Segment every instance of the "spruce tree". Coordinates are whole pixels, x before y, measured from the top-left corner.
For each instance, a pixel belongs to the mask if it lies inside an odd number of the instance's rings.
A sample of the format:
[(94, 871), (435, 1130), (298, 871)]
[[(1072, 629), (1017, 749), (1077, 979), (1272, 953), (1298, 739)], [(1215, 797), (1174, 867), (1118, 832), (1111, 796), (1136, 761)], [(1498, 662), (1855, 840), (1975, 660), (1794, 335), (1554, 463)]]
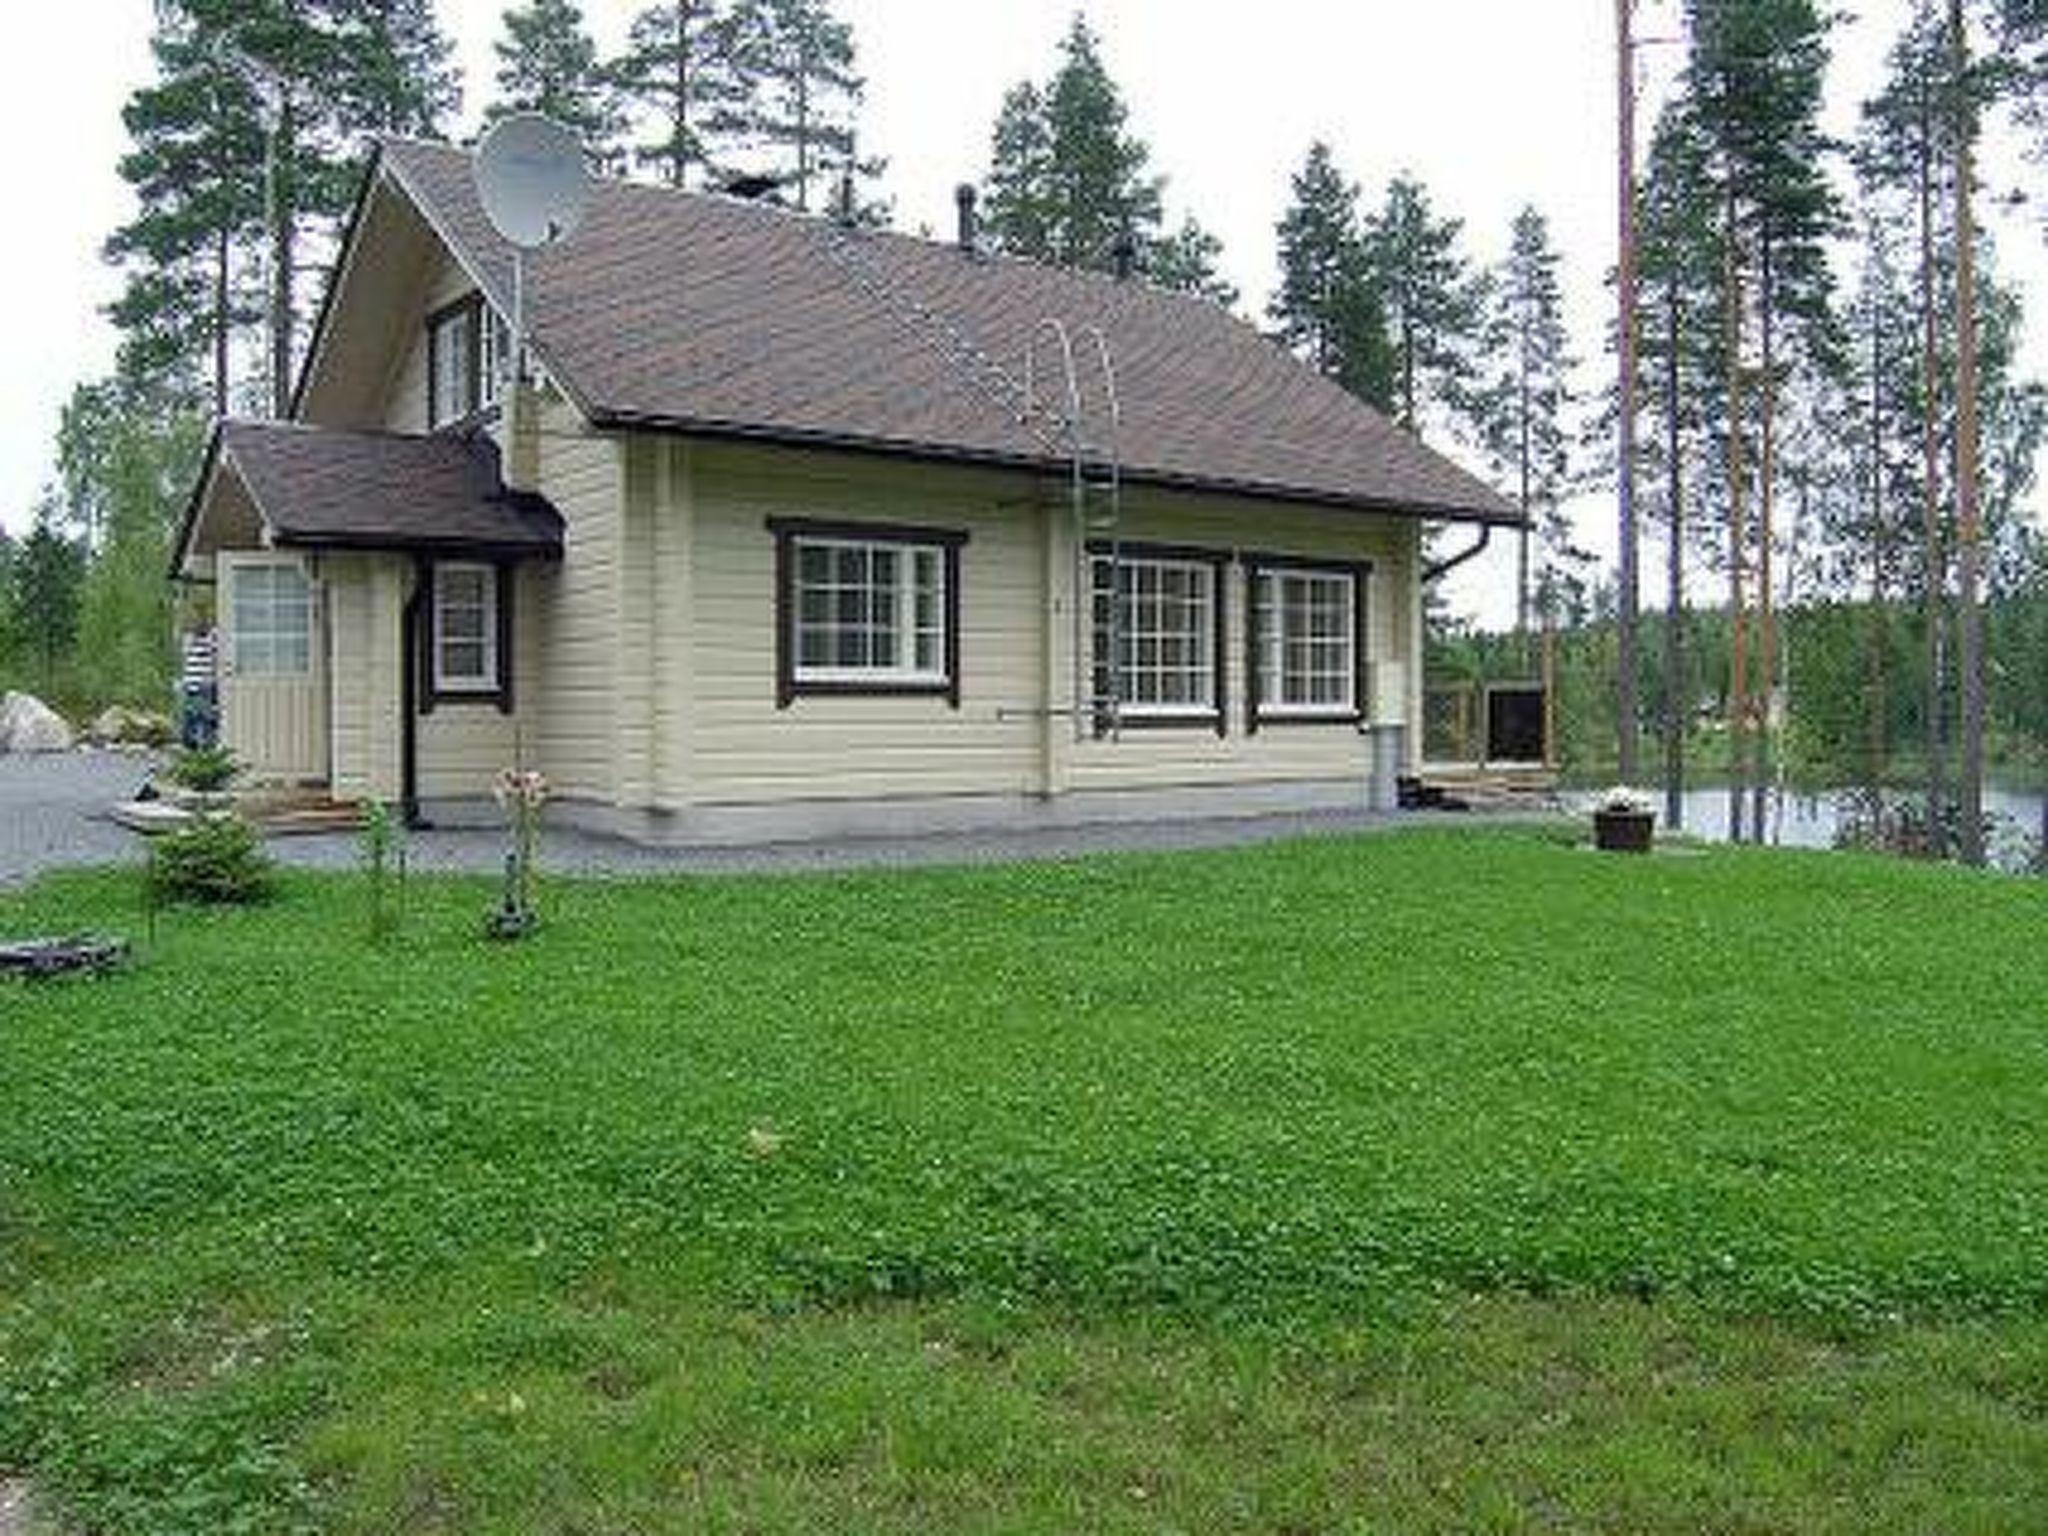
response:
[(645, 113), (646, 131), (630, 148), (636, 164), (656, 168), (668, 186), (683, 187), (693, 170), (704, 180), (715, 180), (721, 171), (719, 145), (738, 129), (751, 82), (744, 76), (736, 56), (734, 19), (719, 0), (666, 0), (641, 11), (631, 23), (626, 50), (609, 68), (619, 95)]
[(1486, 286), (1458, 247), (1462, 220), (1437, 217), (1423, 185), (1405, 173), (1390, 181), (1382, 208), (1366, 221), (1365, 247), (1385, 312), (1394, 359), (1396, 415), (1401, 424), (1419, 436), (1424, 403), (1433, 403), (1458, 421), (1469, 416), (1471, 382), (1475, 373), (1474, 348), (1483, 326)]
[(1516, 628), (1526, 638), (1529, 627), (1532, 534), (1540, 542), (1546, 567), (1571, 548), (1571, 525), (1561, 508), (1571, 480), (1570, 438), (1564, 417), (1575, 399), (1570, 376), (1576, 365), (1565, 326), (1558, 254), (1551, 243), (1547, 219), (1533, 207), (1524, 207), (1514, 218), (1509, 252), (1496, 272), (1483, 340), (1493, 365), (1472, 400), (1482, 441), (1496, 469), (1514, 485), (1526, 526), (1518, 539)]
[(985, 187), (986, 226), (991, 239), (1004, 252), (1051, 264), (1105, 272), (1116, 271), (1120, 250), (1129, 248), (1137, 267), (1162, 284), (1231, 302), (1213, 267), (1221, 245), (1190, 217), (1172, 234), (1163, 233), (1163, 179), (1149, 173), (1150, 149), (1127, 129), (1128, 109), (1102, 58), (1098, 40), (1083, 18), (1076, 14), (1061, 44), (1061, 64), (1046, 84), (1019, 83), (1006, 93), (994, 127), (990, 171)]
[(600, 67), (596, 48), (576, 0), (531, 0), (502, 13), (503, 33), (494, 46), (499, 62), (496, 74), (498, 96), (484, 112), (488, 122), (518, 111), (540, 112), (575, 132), (594, 161), (605, 164), (613, 159), (622, 121), (606, 72)]
[(1266, 311), (1278, 339), (1317, 370), (1381, 410), (1392, 408), (1394, 375), (1392, 351), (1359, 223), (1358, 189), (1340, 174), (1327, 143), (1316, 141), (1291, 181), (1292, 201), (1276, 228), (1280, 281)]
[(1222, 251), (1221, 240), (1188, 215), (1173, 233), (1155, 241), (1142, 259), (1146, 276), (1161, 288), (1203, 296), (1228, 309), (1236, 304), (1239, 296), (1236, 288), (1217, 270)]
[(994, 127), (990, 169), (982, 198), (985, 227), (994, 241), (1009, 254), (1044, 263), (1054, 262), (1053, 231), (1057, 215), (1052, 200), (1052, 134), (1044, 96), (1036, 84), (1025, 80), (1005, 93)]
[(85, 569), (84, 543), (63, 531), (63, 510), (54, 492), (45, 492), (36, 509), (33, 525), (10, 561), (10, 586), (5, 595), (4, 614), (10, 645), (34, 691), (47, 696), (68, 688), (77, 633), (80, 598)]

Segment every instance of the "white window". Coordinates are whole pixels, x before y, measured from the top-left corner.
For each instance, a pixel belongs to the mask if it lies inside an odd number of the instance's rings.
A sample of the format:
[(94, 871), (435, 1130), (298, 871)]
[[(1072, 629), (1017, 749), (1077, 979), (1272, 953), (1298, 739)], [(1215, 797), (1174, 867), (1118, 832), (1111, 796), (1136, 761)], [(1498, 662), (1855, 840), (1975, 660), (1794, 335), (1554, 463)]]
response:
[(1257, 696), (1261, 713), (1348, 717), (1357, 715), (1356, 576), (1349, 572), (1278, 567), (1256, 569), (1252, 592), (1259, 672)]
[(431, 319), (428, 328), (429, 377), (428, 429), (435, 429), (469, 415), (475, 406), (475, 309), (465, 304)]
[(477, 395), (479, 407), (486, 408), (495, 406), (500, 400), (504, 382), (509, 373), (511, 349), (508, 326), (493, 313), (487, 310), (482, 315), (477, 335), (480, 352)]
[[(1110, 697), (1109, 657), (1113, 648), (1118, 655), (1115, 695), (1123, 717), (1208, 717), (1217, 711), (1216, 644), (1216, 567), (1208, 561), (1132, 555), (1114, 561), (1099, 555), (1094, 562), (1093, 618), (1096, 692), (1099, 700)], [(1114, 647), (1111, 634), (1111, 568), (1117, 572), (1116, 588), (1121, 604)]]
[(434, 687), (437, 693), (494, 693), (499, 685), (497, 578), (492, 566), (472, 564), (442, 564), (435, 567), (433, 582), (433, 641)]
[(793, 539), (795, 604), (792, 616), (796, 682), (938, 685), (947, 680), (946, 615), (946, 550), (935, 545), (802, 536)]
[(309, 672), (311, 655), (311, 591), (303, 571), (296, 564), (278, 563), (236, 566), (232, 575), (232, 649), (237, 676), (304, 676)]

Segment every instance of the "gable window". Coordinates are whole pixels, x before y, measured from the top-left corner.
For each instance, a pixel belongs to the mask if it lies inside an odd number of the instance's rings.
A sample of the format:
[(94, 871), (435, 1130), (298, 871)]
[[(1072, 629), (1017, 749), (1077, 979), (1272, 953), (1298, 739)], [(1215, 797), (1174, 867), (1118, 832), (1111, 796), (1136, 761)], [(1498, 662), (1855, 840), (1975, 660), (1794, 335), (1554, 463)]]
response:
[(1098, 704), (1097, 730), (1107, 728), (1111, 697), (1120, 723), (1136, 725), (1190, 723), (1223, 728), (1222, 639), (1224, 626), (1222, 573), (1226, 557), (1216, 552), (1124, 544), (1113, 560), (1106, 548), (1091, 545), (1094, 691)]
[(957, 708), (959, 684), (959, 552), (965, 533), (888, 525), (769, 519), (776, 540), (778, 705), (804, 693), (875, 693), (944, 694)]
[(429, 316), (427, 323), (428, 385), (428, 426), (430, 431), (462, 420), (497, 403), (509, 356), (509, 339), (506, 325), (484, 304), (479, 294), (472, 293)]
[(1365, 711), (1363, 589), (1366, 566), (1349, 564), (1288, 561), (1280, 557), (1258, 557), (1248, 562), (1248, 637), (1252, 674), (1252, 723), (1295, 720), (1357, 722)]
[(434, 568), (432, 619), (433, 688), (436, 695), (497, 695), (500, 686), (497, 571), (483, 564), (439, 564)]

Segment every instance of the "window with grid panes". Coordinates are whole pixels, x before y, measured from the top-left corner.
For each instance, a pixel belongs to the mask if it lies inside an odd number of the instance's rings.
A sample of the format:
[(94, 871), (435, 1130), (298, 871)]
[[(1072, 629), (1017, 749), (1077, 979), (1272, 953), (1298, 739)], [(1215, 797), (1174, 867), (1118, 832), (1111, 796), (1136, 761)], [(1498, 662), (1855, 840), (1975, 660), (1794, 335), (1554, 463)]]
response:
[(946, 679), (946, 557), (940, 546), (799, 536), (794, 542), (795, 577), (794, 642), (795, 678), (800, 682), (938, 682)]
[(1208, 717), (1216, 708), (1215, 566), (1205, 561), (1162, 558), (1133, 554), (1115, 561), (1100, 555), (1094, 561), (1093, 618), (1096, 698), (1109, 698), (1112, 611), (1111, 572), (1114, 568), (1118, 603), (1116, 695), (1121, 715), (1130, 718)]
[(1262, 714), (1347, 715), (1356, 714), (1356, 579), (1353, 573), (1280, 568), (1259, 569), (1252, 593), (1258, 637), (1258, 696)]

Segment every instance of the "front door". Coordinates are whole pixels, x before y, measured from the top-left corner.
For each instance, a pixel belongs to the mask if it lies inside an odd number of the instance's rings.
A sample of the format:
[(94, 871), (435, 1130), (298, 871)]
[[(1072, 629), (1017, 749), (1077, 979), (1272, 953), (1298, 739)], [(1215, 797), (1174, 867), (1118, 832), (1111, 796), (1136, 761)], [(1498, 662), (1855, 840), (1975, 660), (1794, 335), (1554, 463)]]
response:
[(300, 560), (270, 553), (224, 553), (220, 558), (221, 628), (226, 640), (221, 663), (221, 739), (235, 753), (251, 779), (293, 782), (324, 782), (328, 775), (327, 717), (324, 683), (324, 647), (318, 643), (317, 592)]

